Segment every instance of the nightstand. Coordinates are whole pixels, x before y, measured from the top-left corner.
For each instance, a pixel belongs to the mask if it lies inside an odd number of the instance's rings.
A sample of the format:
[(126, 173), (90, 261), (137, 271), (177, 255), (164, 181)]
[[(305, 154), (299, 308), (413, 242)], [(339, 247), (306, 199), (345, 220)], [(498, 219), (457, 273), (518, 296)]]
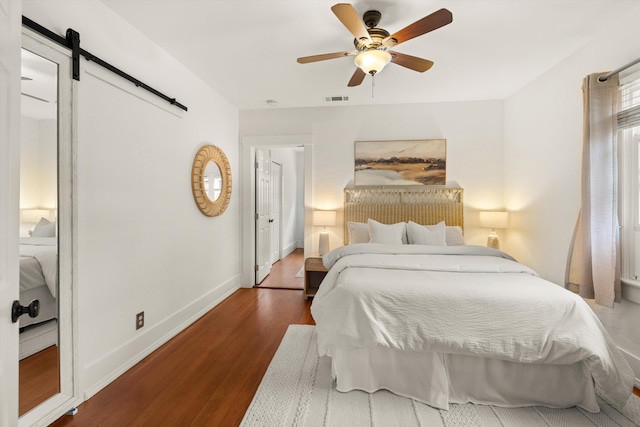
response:
[(304, 284), (304, 294), (306, 299), (315, 295), (328, 270), (324, 267), (321, 256), (310, 256), (305, 261)]

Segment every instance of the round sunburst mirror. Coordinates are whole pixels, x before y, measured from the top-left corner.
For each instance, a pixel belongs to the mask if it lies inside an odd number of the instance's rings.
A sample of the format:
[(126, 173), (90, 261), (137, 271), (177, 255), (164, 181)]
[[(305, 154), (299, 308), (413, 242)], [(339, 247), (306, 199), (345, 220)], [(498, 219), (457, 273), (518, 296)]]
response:
[(230, 201), (232, 188), (232, 182), (231, 169), (227, 157), (221, 149), (212, 145), (207, 145), (200, 148), (195, 157), (192, 168), (192, 180), (191, 180), (193, 196), (198, 207), (204, 215), (212, 217), (220, 215), (225, 211)]

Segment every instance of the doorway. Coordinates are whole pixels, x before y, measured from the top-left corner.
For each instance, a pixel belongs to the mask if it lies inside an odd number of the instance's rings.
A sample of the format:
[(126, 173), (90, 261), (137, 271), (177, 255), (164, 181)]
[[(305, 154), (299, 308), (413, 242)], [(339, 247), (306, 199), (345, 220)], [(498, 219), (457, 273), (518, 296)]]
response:
[[(295, 277), (303, 265), (304, 224), (304, 147), (263, 147), (255, 149), (255, 179), (254, 183), (256, 218), (255, 230), (256, 266), (255, 286), (297, 289), (302, 289), (302, 282)], [(297, 250), (299, 257), (289, 257)], [(290, 269), (295, 269), (292, 274), (288, 277)], [(291, 265), (298, 261), (300, 266)], [(287, 263), (288, 267), (283, 269), (283, 265)], [(276, 270), (272, 275), (272, 266)]]
[[(312, 179), (312, 164), (313, 160), (312, 145), (313, 139), (312, 135), (277, 135), (275, 136), (248, 136), (242, 137), (242, 203), (243, 207), (242, 212), (242, 256), (243, 262), (242, 267), (241, 286), (247, 288), (254, 287), (256, 283), (255, 279), (257, 266), (255, 237), (257, 228), (255, 216), (256, 200), (256, 169), (255, 160), (256, 150), (276, 150), (280, 148), (297, 148), (301, 152), (298, 159), (303, 178), (295, 181), (301, 202), (298, 208), (302, 210), (297, 225), (299, 234), (302, 238), (301, 248), (303, 253), (312, 253), (312, 237), (311, 210), (313, 194)], [(288, 182), (286, 165), (282, 163), (283, 181)], [(287, 222), (283, 217), (280, 228), (291, 227), (291, 223)], [(286, 209), (282, 209), (283, 215)]]

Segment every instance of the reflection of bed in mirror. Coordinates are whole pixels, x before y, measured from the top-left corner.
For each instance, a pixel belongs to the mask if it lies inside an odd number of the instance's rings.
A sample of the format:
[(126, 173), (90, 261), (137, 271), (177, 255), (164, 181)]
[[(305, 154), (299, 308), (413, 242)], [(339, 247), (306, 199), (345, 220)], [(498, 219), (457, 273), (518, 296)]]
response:
[(20, 332), (20, 360), (52, 345), (57, 345), (57, 314), (58, 310), (56, 297), (57, 283), (57, 239), (55, 235), (55, 224), (43, 218), (35, 227), (31, 237), (20, 237), (20, 301), (24, 306), (36, 299), (41, 303), (39, 313), (34, 319), (25, 314), (19, 318)]

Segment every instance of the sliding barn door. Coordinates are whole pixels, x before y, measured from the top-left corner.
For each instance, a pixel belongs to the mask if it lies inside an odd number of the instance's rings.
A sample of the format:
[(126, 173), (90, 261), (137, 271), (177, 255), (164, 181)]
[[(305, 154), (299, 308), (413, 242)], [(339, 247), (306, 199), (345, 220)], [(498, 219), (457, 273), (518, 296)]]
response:
[(18, 232), (19, 228), (18, 211), (19, 202), (20, 128), (20, 91), (21, 3), (10, 0), (0, 0), (0, 171), (0, 249), (0, 425), (10, 427), (18, 424), (18, 323), (12, 323), (10, 317), (12, 302), (19, 298), (19, 284)]

